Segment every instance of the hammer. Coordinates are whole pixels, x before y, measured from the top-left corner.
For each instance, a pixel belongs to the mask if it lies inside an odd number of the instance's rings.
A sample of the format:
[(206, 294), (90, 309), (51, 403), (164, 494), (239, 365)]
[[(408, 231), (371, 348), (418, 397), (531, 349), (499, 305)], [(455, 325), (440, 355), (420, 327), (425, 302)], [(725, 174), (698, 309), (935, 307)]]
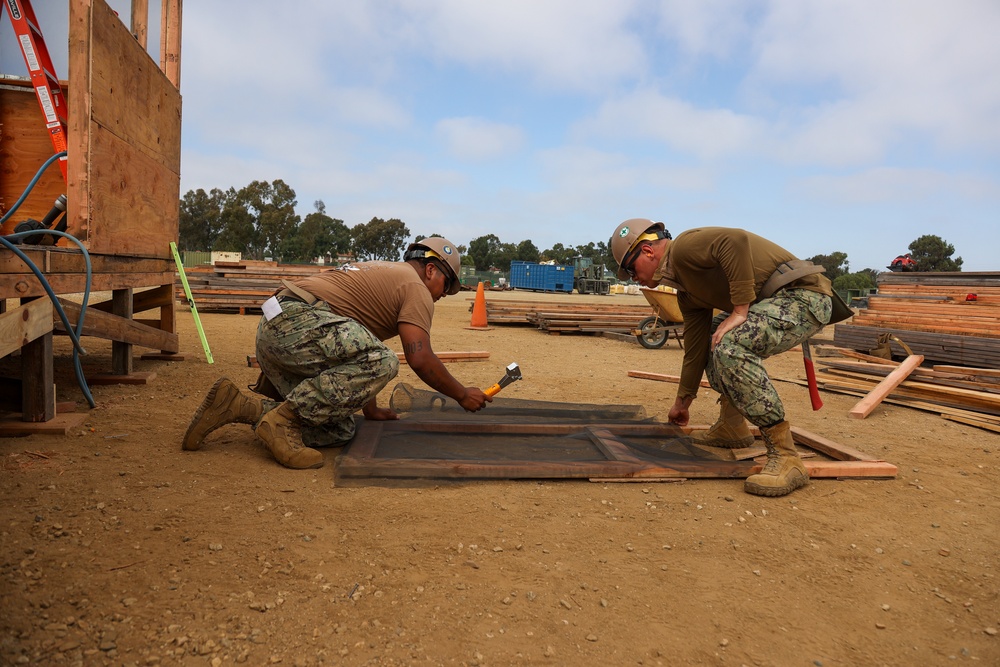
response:
[(503, 377), (495, 384), (484, 390), (485, 395), (492, 397), (499, 393), (501, 389), (507, 386), (513, 382), (522, 379), (522, 375), (519, 367), (517, 363), (512, 363), (506, 367), (506, 371)]

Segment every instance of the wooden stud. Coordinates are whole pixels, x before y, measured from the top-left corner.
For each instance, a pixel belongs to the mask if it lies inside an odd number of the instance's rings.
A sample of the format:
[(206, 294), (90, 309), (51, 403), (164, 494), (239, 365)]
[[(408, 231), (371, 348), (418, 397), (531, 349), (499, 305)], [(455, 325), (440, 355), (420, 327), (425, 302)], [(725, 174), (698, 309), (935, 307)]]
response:
[[(132, 373), (133, 368), (132, 345), (128, 342), (112, 340), (112, 375), (128, 375)], [(132, 319), (133, 311), (132, 307), (133, 299), (133, 292), (131, 288), (127, 288), (112, 291), (112, 315), (128, 320)]]

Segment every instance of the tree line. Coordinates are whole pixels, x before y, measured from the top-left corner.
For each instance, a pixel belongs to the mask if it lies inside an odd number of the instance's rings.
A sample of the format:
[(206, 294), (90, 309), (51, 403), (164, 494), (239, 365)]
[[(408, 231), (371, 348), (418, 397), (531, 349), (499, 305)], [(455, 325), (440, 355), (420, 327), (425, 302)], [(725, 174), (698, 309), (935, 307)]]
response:
[(202, 189), (188, 191), (180, 201), (178, 247), (183, 250), (220, 251), (240, 252), (246, 258), (259, 260), (269, 258), (281, 262), (311, 262), (321, 258), (328, 262), (340, 255), (350, 254), (359, 261), (378, 260), (397, 261), (411, 232), (401, 220), (374, 217), (368, 222), (349, 227), (343, 221), (328, 216), (323, 200), (314, 201), (315, 210), (303, 219), (295, 213), (296, 200), (294, 190), (279, 179), (272, 182), (255, 181), (240, 189), (213, 189), (207, 193)]
[[(296, 197), (293, 189), (279, 179), (271, 182), (255, 181), (238, 190), (189, 190), (180, 201), (179, 247), (183, 250), (207, 250), (240, 252), (249, 259), (271, 258), (281, 262), (312, 262), (319, 258), (330, 261), (341, 255), (351, 255), (358, 261), (378, 260), (399, 261), (411, 234), (404, 222), (396, 218), (375, 218), (349, 228), (342, 220), (328, 216), (323, 200), (314, 201), (314, 211), (302, 218), (295, 213)], [(508, 272), (512, 261), (572, 263), (575, 257), (585, 257), (614, 271), (618, 268), (610, 249), (610, 240), (572, 246), (557, 243), (547, 250), (539, 250), (531, 240), (505, 244), (494, 233), (471, 239), (469, 246), (457, 245), (464, 265), (472, 266), (478, 271), (499, 270)], [(937, 235), (923, 235), (907, 246), (918, 271), (961, 271), (962, 257), (952, 258), (956, 248)], [(868, 268), (851, 273), (847, 253), (837, 251), (828, 255), (817, 255), (807, 259), (826, 268), (825, 274), (838, 290), (874, 288), (879, 270)], [(427, 237), (418, 235), (416, 241)]]

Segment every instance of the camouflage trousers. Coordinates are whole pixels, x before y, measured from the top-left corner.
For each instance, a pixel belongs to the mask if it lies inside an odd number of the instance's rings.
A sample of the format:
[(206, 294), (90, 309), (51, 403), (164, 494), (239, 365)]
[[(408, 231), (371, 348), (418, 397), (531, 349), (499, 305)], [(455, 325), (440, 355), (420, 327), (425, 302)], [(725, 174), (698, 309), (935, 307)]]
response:
[[(313, 447), (341, 445), (353, 438), (355, 431), (354, 414), (379, 393), (398, 372), (399, 360), (396, 354), (366, 328), (353, 319), (334, 314), (324, 302), (313, 306), (285, 297), (280, 300), (283, 312), (268, 321), (262, 317), (256, 334), (256, 355), (262, 371), (287, 402), (291, 403), (303, 424), (302, 432), (304, 444)], [(276, 407), (278, 403), (270, 402), (265, 409)]]
[[(728, 397), (731, 403), (753, 424), (759, 427), (767, 427), (782, 421), (785, 416), (783, 405), (763, 365), (762, 360), (790, 349), (815, 334), (830, 320), (832, 309), (831, 297), (805, 289), (787, 289), (778, 292), (772, 297), (751, 305), (745, 322), (725, 334), (720, 342), (710, 354), (706, 370), (707, 379), (714, 390)], [(713, 332), (728, 314), (716, 315), (712, 327)]]

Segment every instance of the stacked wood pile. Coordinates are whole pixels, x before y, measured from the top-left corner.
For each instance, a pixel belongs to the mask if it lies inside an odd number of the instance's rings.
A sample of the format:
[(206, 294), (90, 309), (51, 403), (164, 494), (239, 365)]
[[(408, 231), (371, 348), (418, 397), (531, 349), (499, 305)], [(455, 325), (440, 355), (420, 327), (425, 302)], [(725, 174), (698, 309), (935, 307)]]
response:
[[(280, 265), (276, 262), (243, 260), (237, 262), (216, 262), (215, 264), (185, 268), (185, 272), (198, 312), (237, 312), (241, 314), (260, 313), (260, 304), (281, 288), (281, 279), (295, 279), (317, 273), (330, 268), (316, 265)], [(175, 284), (177, 300), (187, 303), (179, 276)]]
[(605, 332), (628, 333), (637, 328), (642, 320), (653, 315), (652, 309), (647, 305), (580, 304), (567, 301), (533, 301), (487, 300), (487, 324), (528, 324), (553, 334), (570, 333), (601, 333)]
[[(908, 377), (893, 388), (881, 401), (937, 413), (945, 418), (1000, 433), (1000, 370), (948, 365), (935, 365), (931, 367), (916, 367), (909, 371)], [(830, 346), (815, 346), (818, 386), (827, 391), (865, 397), (902, 364), (897, 362)]]
[[(916, 354), (923, 355), (927, 360), (966, 366), (1000, 369), (1000, 273), (986, 272), (942, 272), (938, 273), (882, 273), (878, 279), (878, 294), (868, 297), (868, 307), (859, 311), (849, 323), (834, 325), (834, 343), (840, 347), (866, 351), (875, 348), (878, 334), (889, 333), (900, 339)], [(904, 355), (908, 353), (895, 343), (892, 347), (893, 354)]]

